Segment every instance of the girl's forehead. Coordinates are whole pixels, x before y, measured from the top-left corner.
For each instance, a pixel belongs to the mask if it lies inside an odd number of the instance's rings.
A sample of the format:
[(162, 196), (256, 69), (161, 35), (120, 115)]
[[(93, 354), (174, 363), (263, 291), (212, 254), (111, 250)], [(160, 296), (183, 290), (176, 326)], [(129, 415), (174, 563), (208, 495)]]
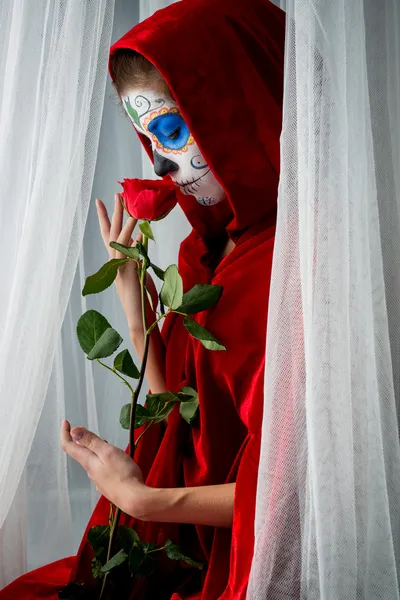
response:
[(128, 91), (125, 96), (121, 97), (124, 103), (129, 101), (131, 105), (135, 107), (138, 112), (140, 118), (147, 114), (149, 110), (153, 110), (165, 106), (171, 107), (172, 106), (177, 106), (176, 102), (172, 99), (170, 95), (162, 91), (157, 91), (150, 88), (145, 87), (141, 88), (136, 88)]

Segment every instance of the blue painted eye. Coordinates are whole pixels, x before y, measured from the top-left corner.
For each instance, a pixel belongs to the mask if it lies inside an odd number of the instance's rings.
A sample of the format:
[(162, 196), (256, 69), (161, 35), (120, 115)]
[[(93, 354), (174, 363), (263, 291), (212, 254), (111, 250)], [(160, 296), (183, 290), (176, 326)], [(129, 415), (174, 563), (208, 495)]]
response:
[(180, 114), (174, 113), (166, 113), (155, 118), (148, 124), (148, 130), (157, 137), (159, 141), (165, 148), (177, 150), (181, 149), (187, 144), (190, 134), (188, 127)]

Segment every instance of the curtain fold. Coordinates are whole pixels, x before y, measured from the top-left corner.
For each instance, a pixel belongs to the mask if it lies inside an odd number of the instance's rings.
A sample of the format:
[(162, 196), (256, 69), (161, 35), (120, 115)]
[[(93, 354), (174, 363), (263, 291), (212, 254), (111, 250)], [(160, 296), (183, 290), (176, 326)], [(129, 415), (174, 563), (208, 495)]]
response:
[(400, 53), (400, 12), (397, 0), (383, 2), (343, 0), (286, 0), (287, 26), (284, 115), (281, 149), (282, 157), (278, 220), (269, 313), (262, 448), (259, 473), (255, 530), (256, 542), (248, 594), (249, 600), (300, 598), (306, 600), (394, 600), (399, 597), (400, 553), (400, 448), (399, 444), (400, 308)]
[[(105, 87), (108, 53), (113, 17), (113, 0), (85, 3), (74, 0), (41, 1), (33, 6), (26, 0), (3, 0), (0, 10), (0, 237), (2, 241), (0, 313), (0, 487), (0, 588), (27, 568), (28, 555), (27, 539), (32, 535), (33, 553), (50, 560), (63, 550), (71, 551), (66, 461), (59, 453), (58, 428), (64, 409), (64, 374), (59, 336), (70, 293), (83, 236), (95, 166)], [(46, 524), (45, 529), (38, 527), (35, 519)]]

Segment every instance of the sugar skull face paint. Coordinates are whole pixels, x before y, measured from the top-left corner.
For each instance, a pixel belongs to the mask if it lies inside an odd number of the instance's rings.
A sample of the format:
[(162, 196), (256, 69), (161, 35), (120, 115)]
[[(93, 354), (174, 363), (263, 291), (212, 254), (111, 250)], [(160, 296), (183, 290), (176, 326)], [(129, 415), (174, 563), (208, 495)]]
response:
[(166, 95), (145, 89), (141, 90), (136, 89), (122, 99), (125, 109), (137, 130), (148, 137), (152, 145), (154, 160), (154, 169), (156, 174), (162, 177), (168, 174), (185, 195), (193, 195), (199, 203), (208, 206), (214, 205), (222, 201), (225, 196), (222, 186), (217, 181), (199, 149), (184, 120), (176, 103)]

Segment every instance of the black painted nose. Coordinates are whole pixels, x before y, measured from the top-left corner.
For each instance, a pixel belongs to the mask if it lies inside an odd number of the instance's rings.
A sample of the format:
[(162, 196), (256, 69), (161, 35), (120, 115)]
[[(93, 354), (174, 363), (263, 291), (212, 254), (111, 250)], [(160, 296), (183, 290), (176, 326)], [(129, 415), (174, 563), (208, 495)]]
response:
[(158, 154), (155, 149), (153, 153), (154, 163), (154, 170), (157, 176), (163, 177), (166, 175), (179, 169), (179, 165), (173, 161), (169, 159)]

